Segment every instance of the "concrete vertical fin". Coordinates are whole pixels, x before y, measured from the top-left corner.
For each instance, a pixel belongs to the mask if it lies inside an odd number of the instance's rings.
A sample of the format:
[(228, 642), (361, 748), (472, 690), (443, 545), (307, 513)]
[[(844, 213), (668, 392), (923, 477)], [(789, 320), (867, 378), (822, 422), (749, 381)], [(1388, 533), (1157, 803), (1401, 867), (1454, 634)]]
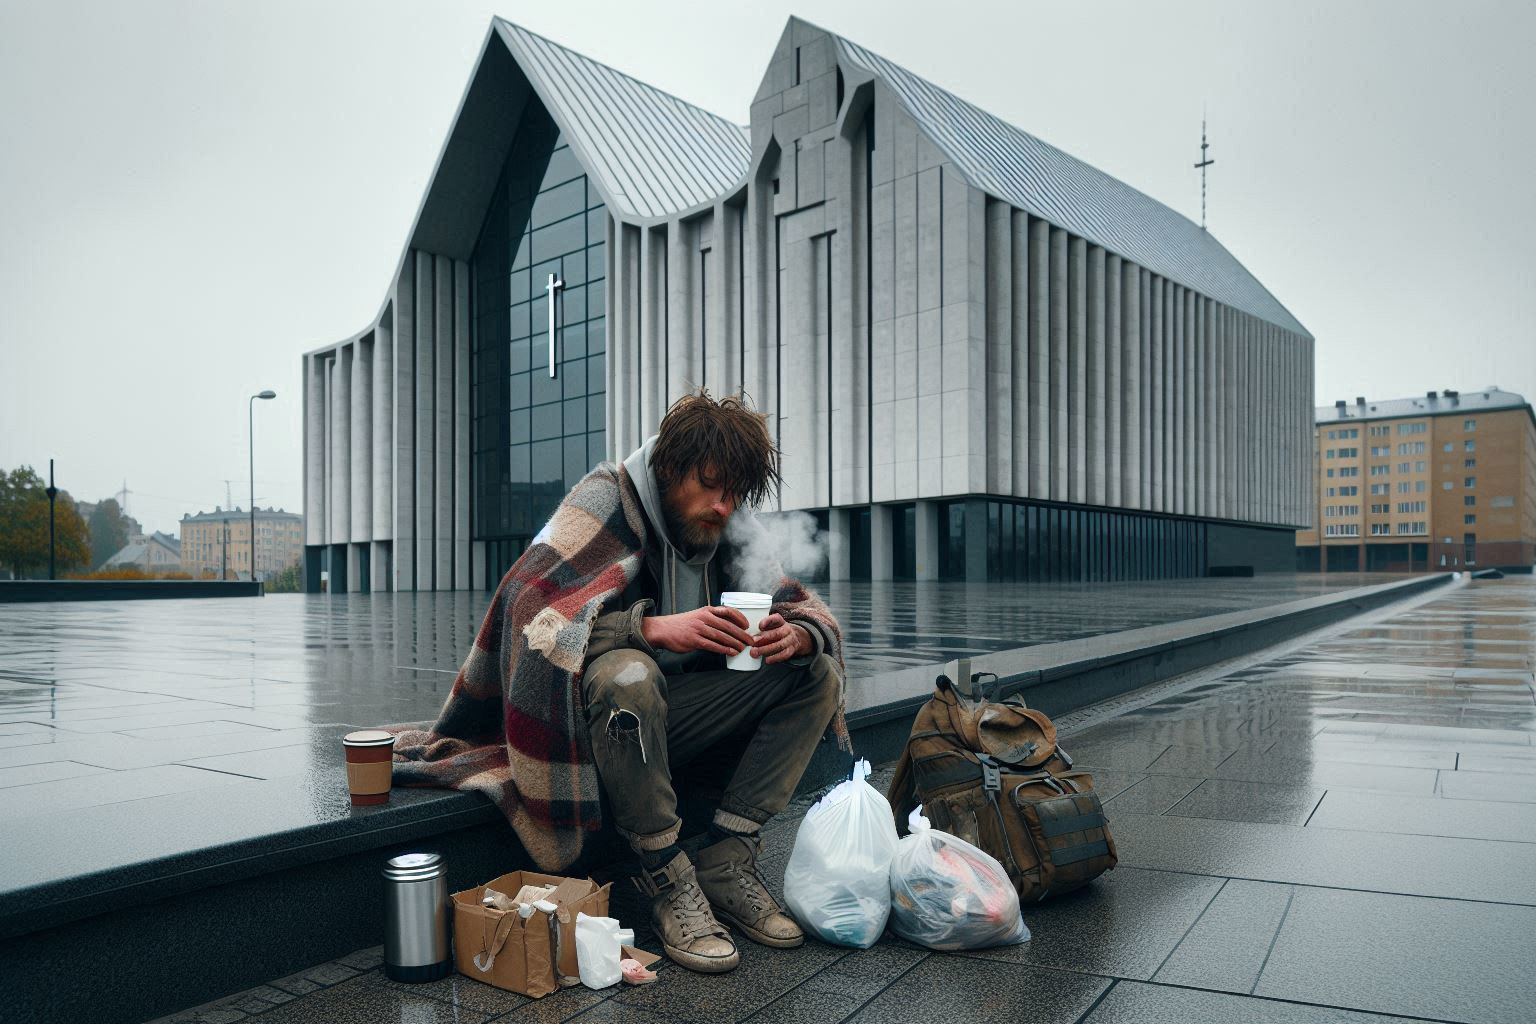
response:
[(1023, 210), (1012, 210), (1010, 214), (1010, 249), (1012, 305), (1010, 398), (1012, 405), (1012, 493), (1022, 497), (1031, 495), (1032, 444), (1030, 306), (1030, 254), (1029, 217)]
[(1124, 490), (1124, 419), (1126, 414), (1123, 379), (1124, 367), (1124, 349), (1122, 332), (1123, 262), (1120, 256), (1110, 253), (1106, 259), (1104, 287), (1105, 305), (1104, 329), (1105, 385), (1105, 421), (1104, 425), (1105, 459), (1104, 476), (1106, 505), (1115, 508), (1125, 507)]
[(433, 590), (452, 590), (453, 554), (453, 445), (454, 433), (453, 410), (454, 386), (454, 304), (453, 261), (448, 256), (434, 256), (434, 294), (433, 371), (435, 387), (433, 445)]
[(1013, 493), (1013, 446), (1012, 287), (1012, 208), (1007, 204), (988, 198), (985, 209), (986, 363), (986, 489), (989, 494), (1007, 495)]
[(435, 282), (432, 253), (415, 251), (415, 298), (417, 314), (415, 321), (415, 405), (416, 409), (414, 461), (415, 465), (415, 545), (416, 557), (415, 590), (428, 591), (434, 589), (435, 537), (434, 529), (435, 437), (435, 364), (434, 360)]
[(1086, 448), (1085, 464), (1087, 472), (1086, 501), (1097, 506), (1106, 505), (1106, 435), (1107, 425), (1106, 402), (1106, 255), (1102, 246), (1089, 246), (1087, 258), (1087, 295), (1086, 406), (1084, 440)]
[(392, 500), (394, 531), (392, 550), (393, 590), (399, 591), (415, 590), (415, 527), (416, 465), (415, 460), (416, 380), (415, 251), (409, 251), (403, 263), (396, 285), (394, 305), (393, 357), (395, 409), (396, 413), (392, 451)]
[(453, 395), (453, 497), (452, 501), (453, 539), (453, 588), (459, 590), (470, 590), (471, 497), (470, 318), (470, 280), (472, 269), (468, 262), (458, 260), (453, 262), (453, 338), (454, 360)]
[(1049, 498), (1056, 501), (1070, 501), (1071, 462), (1074, 456), (1070, 446), (1070, 414), (1069, 299), (1068, 269), (1069, 255), (1068, 234), (1063, 230), (1054, 226), (1050, 229), (1049, 278), (1050, 389), (1049, 393), (1051, 465)]

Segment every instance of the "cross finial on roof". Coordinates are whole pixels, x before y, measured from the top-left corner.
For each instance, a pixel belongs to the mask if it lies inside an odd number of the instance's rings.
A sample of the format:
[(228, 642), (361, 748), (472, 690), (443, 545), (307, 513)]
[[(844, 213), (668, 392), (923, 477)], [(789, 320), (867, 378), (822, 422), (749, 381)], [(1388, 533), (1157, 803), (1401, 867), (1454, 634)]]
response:
[(1207, 152), (1209, 146), (1206, 135), (1206, 120), (1203, 114), (1202, 121), (1201, 161), (1193, 166), (1201, 171), (1201, 229), (1206, 231), (1206, 168), (1213, 164), (1214, 160), (1208, 157)]

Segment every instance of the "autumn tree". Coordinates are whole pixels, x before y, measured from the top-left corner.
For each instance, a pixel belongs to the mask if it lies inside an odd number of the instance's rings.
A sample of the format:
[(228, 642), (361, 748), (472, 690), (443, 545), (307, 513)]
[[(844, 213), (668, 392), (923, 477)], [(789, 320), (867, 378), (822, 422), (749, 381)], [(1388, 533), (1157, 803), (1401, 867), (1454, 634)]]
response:
[(96, 504), (88, 523), (90, 539), (90, 566), (97, 569), (127, 544), (128, 540), (127, 524), (116, 498), (108, 498)]
[[(0, 469), (0, 565), (9, 567), (16, 578), (46, 574), (49, 561), (49, 503), (44, 482), (30, 466), (23, 466), (8, 473)], [(69, 494), (61, 490), (57, 495), (54, 512), (56, 571), (61, 574), (66, 570), (86, 566), (91, 556), (87, 527)]]

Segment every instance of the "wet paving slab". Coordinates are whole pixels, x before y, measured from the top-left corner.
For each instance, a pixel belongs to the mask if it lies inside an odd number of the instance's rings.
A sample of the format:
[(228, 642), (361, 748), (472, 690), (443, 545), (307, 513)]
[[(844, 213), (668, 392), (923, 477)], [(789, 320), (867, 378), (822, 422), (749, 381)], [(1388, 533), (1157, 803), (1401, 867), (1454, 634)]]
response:
[[(1024, 912), (1034, 938), (1024, 945), (960, 954), (931, 952), (887, 935), (870, 951), (845, 950), (810, 941), (801, 950), (779, 951), (744, 944), (742, 968), (724, 977), (703, 977), (664, 965), (659, 982), (643, 990), (567, 990), (533, 1002), (460, 979), (423, 986), (398, 986), (384, 979), (375, 949), (167, 1018), (159, 1024), (340, 1021), (914, 1021), (1228, 1024), (1375, 1024), (1403, 1020), (1527, 1024), (1536, 1010), (1536, 819), (1530, 818), (1536, 769), (1536, 584), (1529, 577), (1464, 584), (1374, 615), (1369, 624), (1203, 673), (1197, 685), (1158, 684), (1150, 702), (1064, 718), (1063, 743), (1083, 760), (1092, 753), (1121, 856), (1120, 867), (1085, 889)], [(1473, 659), (1485, 619), (1505, 630), (1512, 663), (1466, 687), (1455, 677), (1463, 656)], [(803, 797), (766, 829), (764, 867), (777, 880), (811, 797)], [(616, 885), (613, 910), (648, 948), (658, 949), (638, 896)], [(1507, 714), (1482, 714), (1483, 685), (1494, 687)], [(1354, 645), (1356, 633), (1392, 642)], [(871, 780), (888, 785), (889, 766)]]

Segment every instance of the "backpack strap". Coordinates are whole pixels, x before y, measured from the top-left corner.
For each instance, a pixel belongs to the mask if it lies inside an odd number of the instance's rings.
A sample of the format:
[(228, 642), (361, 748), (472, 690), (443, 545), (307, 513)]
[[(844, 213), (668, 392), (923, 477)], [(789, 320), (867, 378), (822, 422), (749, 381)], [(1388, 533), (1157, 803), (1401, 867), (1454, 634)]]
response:
[(916, 805), (915, 787), (913, 776), (913, 764), (909, 747), (904, 746), (888, 789), (887, 799), (891, 807), (898, 835), (905, 835), (908, 817)]

